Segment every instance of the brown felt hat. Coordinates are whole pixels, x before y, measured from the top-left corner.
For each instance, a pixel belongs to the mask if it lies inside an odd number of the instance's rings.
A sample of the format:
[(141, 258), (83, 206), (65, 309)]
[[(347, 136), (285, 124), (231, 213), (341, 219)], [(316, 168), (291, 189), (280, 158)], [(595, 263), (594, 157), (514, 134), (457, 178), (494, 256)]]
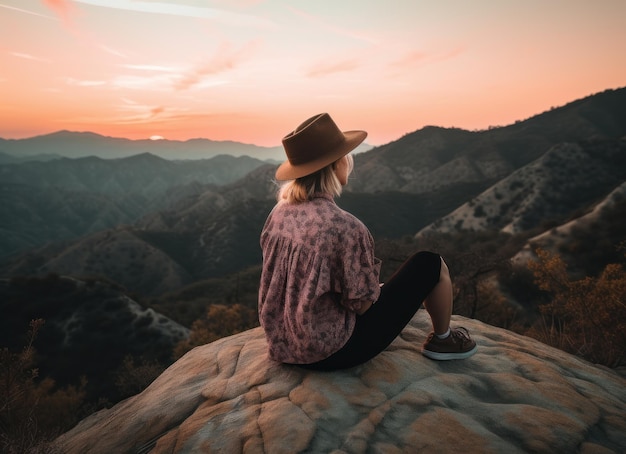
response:
[(277, 170), (275, 177), (280, 181), (297, 179), (316, 172), (338, 160), (357, 147), (367, 137), (367, 132), (358, 130), (341, 132), (328, 113), (322, 113), (308, 119), (283, 138), (282, 143), (288, 160), (281, 164)]

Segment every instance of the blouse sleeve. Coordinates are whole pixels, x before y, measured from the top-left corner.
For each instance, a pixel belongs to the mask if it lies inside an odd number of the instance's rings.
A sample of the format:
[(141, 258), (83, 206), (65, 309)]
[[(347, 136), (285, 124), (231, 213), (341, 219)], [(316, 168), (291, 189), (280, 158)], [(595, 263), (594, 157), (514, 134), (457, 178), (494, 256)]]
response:
[(341, 303), (347, 308), (354, 311), (359, 311), (366, 304), (375, 302), (380, 294), (379, 278), (381, 261), (374, 256), (374, 241), (369, 231), (362, 224), (360, 228), (354, 229), (342, 242), (340, 249), (342, 253), (340, 259), (338, 276), (340, 280), (338, 284), (341, 295)]

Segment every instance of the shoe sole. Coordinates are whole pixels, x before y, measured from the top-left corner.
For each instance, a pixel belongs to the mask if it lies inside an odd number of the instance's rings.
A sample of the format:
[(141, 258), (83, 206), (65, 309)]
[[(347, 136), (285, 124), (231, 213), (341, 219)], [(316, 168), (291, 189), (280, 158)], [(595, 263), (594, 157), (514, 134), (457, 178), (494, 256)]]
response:
[(429, 350), (423, 349), (422, 352), (423, 355), (431, 359), (440, 361), (449, 360), (465, 359), (473, 355), (477, 352), (477, 345), (473, 349), (466, 352), (452, 353), (446, 353), (434, 352)]

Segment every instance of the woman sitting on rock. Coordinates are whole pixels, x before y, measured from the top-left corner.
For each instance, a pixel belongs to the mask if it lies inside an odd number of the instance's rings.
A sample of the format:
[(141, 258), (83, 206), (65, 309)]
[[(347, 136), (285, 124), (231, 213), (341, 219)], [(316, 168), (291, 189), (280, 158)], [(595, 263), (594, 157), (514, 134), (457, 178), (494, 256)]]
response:
[(369, 360), (387, 348), (409, 322), (423, 302), (432, 322), (433, 331), (422, 347), (422, 354), (434, 360), (464, 359), (476, 353), (477, 347), (465, 328), (449, 328), (452, 309), (452, 286), (447, 266), (439, 255), (431, 252), (419, 252), (410, 257), (384, 285), (379, 284), (380, 259), (375, 258), (373, 237), (363, 223), (335, 204), (334, 197), (339, 196), (353, 167), (351, 152), (366, 138), (366, 131), (341, 131), (328, 114), (321, 114), (308, 119), (282, 140), (287, 159), (276, 171), (276, 180), (285, 181), (278, 194), (278, 202), (268, 217), (261, 234), (263, 266), (259, 292), (259, 318), (266, 335), (272, 360), (318, 370), (334, 370), (355, 366)]

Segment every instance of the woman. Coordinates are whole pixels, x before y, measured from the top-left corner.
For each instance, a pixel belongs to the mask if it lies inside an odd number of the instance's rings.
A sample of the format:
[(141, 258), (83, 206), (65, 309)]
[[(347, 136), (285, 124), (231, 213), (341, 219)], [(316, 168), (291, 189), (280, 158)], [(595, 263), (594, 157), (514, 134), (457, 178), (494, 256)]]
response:
[(374, 257), (374, 243), (370, 232), (357, 218), (341, 209), (334, 202), (334, 197), (339, 196), (353, 167), (352, 157), (348, 154), (366, 138), (366, 131), (341, 131), (327, 113), (310, 117), (282, 140), (287, 159), (276, 171), (276, 180), (287, 181), (280, 189), (277, 204), (267, 218), (260, 239), (263, 255), (263, 267), (259, 292), (259, 317), (266, 334), (270, 359), (318, 370), (334, 370), (355, 366), (369, 360), (385, 349), (399, 334), (423, 303), (431, 318), (433, 330), (421, 350), (429, 358), (442, 360), (467, 358), (476, 352), (476, 345), (464, 328), (451, 329), (452, 289), (448, 268), (439, 255), (422, 251), (408, 259), (384, 285), (379, 284), (380, 260)]

